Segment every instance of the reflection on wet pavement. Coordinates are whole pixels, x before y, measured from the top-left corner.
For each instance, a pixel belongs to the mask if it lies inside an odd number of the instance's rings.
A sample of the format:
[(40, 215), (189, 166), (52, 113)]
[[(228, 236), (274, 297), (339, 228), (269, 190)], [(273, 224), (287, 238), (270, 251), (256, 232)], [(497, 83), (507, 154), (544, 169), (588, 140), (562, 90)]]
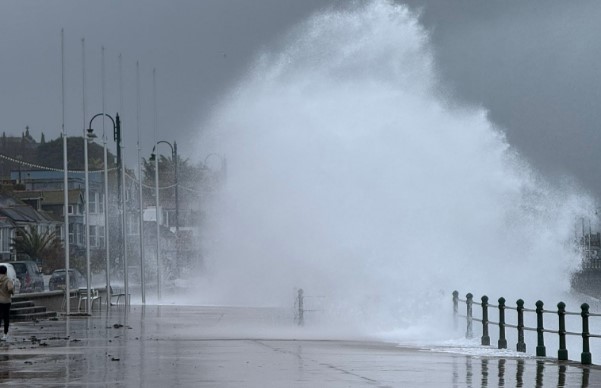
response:
[[(583, 366), (574, 362), (566, 362), (560, 363), (554, 360), (546, 360), (533, 358), (516, 358), (512, 359), (468, 356), (454, 356), (464, 358), (465, 363), (462, 365), (454, 360), (452, 375), (453, 387), (591, 387), (601, 386), (601, 369), (596, 366)], [(590, 376), (595, 375), (595, 380), (591, 383)], [(490, 378), (496, 374), (496, 379)]]
[(481, 357), (435, 352), (377, 342), (354, 340), (327, 340), (291, 324), (292, 320), (287, 313), (276, 309), (261, 309), (213, 307), (137, 306), (128, 311), (121, 307), (89, 317), (71, 317), (33, 323), (16, 323), (9, 343), (0, 345), (0, 383), (10, 385), (45, 386), (82, 385), (163, 387), (167, 386), (214, 387), (399, 387), (588, 387), (601, 386), (601, 369), (595, 366), (585, 367), (573, 362), (559, 363), (555, 361), (533, 358)]

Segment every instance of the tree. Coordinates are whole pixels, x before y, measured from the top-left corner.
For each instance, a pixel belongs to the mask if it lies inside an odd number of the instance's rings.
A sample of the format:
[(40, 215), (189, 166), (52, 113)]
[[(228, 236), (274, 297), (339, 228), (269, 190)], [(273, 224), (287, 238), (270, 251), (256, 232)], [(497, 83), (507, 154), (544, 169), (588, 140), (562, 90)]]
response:
[[(45, 166), (60, 169), (63, 167), (63, 149), (62, 138), (58, 138), (39, 145), (37, 149), (37, 158), (36, 163)], [(84, 141), (83, 137), (71, 137), (67, 139), (67, 148), (69, 169), (76, 170), (84, 170)], [(103, 169), (103, 147), (93, 142), (88, 144), (89, 170)], [(114, 157), (109, 151), (108, 158), (109, 168), (114, 167)]]
[[(199, 183), (205, 180), (209, 171), (203, 164), (193, 165), (189, 163), (188, 159), (181, 159), (178, 155), (178, 170), (179, 198), (180, 206), (186, 206), (186, 202), (197, 201), (197, 198), (190, 198), (190, 194), (181, 190), (182, 187), (198, 187)], [(168, 208), (175, 208), (175, 167), (173, 157), (167, 157), (159, 155), (158, 163), (159, 169), (159, 184), (161, 188), (160, 195), (161, 206)], [(155, 160), (148, 160), (143, 158), (142, 162), (144, 189), (144, 196), (147, 205), (153, 205), (155, 178)]]
[(36, 228), (21, 228), (17, 229), (16, 236), (12, 241), (11, 245), (18, 255), (25, 255), (32, 259), (44, 261), (43, 266), (46, 270), (50, 269), (49, 264), (59, 257), (63, 251), (62, 242), (55, 232), (47, 231), (41, 235)]

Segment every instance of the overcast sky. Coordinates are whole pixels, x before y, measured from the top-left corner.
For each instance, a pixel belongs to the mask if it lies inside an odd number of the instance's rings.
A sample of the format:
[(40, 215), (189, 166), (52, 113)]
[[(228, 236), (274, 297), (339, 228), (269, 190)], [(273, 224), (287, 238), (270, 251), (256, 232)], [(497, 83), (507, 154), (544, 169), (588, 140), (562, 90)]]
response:
[[(36, 140), (44, 132), (48, 140), (59, 135), (61, 124), (60, 30), (64, 27), (66, 75), (66, 127), (69, 135), (78, 135), (92, 115), (101, 111), (101, 47), (105, 45), (106, 91), (106, 109), (107, 113), (122, 112), (128, 159), (133, 164), (136, 148), (136, 115), (135, 62), (140, 61), (142, 154), (148, 156), (154, 140), (152, 98), (152, 69), (156, 67), (158, 140), (177, 140), (182, 156), (201, 161), (204, 157), (192, 146), (212, 108), (246, 71), (258, 53), (274, 47), (290, 27), (325, 7), (346, 6), (348, 2), (320, 0), (118, 0), (96, 1), (0, 0), (0, 131), (19, 135), (27, 125)], [(420, 11), (420, 20), (430, 33), (441, 81), (455, 100), (487, 109), (493, 122), (506, 131), (509, 142), (538, 169), (552, 179), (565, 174), (573, 176), (597, 197), (601, 196), (601, 184), (599, 166), (601, 79), (601, 1), (445, 0), (408, 0), (409, 7)], [(82, 37), (86, 48), (86, 120), (83, 115), (82, 96)], [(118, 53), (123, 55), (122, 63), (123, 107), (119, 86)], [(101, 131), (99, 119), (93, 126)]]

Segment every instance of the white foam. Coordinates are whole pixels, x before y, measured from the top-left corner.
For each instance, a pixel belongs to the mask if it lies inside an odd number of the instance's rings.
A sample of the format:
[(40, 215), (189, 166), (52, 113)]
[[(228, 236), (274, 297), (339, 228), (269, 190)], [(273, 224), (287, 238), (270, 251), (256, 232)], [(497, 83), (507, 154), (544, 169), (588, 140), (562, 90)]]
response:
[(227, 303), (257, 305), (293, 305), (293, 287), (305, 288), (307, 309), (319, 311), (313, 315), (320, 323), (355, 328), (360, 333), (404, 332), (403, 337), (427, 338), (435, 331), (449, 338), (448, 329), (452, 290), (496, 297), (559, 300), (569, 289), (569, 273), (580, 261), (571, 244), (575, 219), (594, 208), (591, 200), (566, 183), (549, 183), (536, 174), (508, 144), (502, 131), (491, 124), (484, 108), (460, 106), (441, 88), (428, 35), (406, 7), (386, 1), (369, 1), (341, 11), (329, 11), (313, 16), (283, 39), (282, 48), (264, 52), (238, 86), (213, 112), (200, 143), (226, 155), (228, 164), (227, 181), (214, 201), (205, 200), (207, 215), (202, 242), (206, 268), (188, 297), (198, 303)]

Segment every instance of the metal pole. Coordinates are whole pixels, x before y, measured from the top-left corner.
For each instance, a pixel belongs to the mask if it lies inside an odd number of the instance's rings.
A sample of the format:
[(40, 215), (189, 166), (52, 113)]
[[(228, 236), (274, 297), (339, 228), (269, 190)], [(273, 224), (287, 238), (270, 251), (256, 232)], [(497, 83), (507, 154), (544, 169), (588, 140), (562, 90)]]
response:
[(582, 329), (583, 349), (581, 356), (581, 363), (583, 364), (590, 365), (592, 362), (592, 356), (590, 350), (589, 337), (590, 339), (589, 324), (589, 305), (586, 303), (581, 304)]
[(69, 258), (70, 254), (69, 237), (68, 188), (68, 172), (67, 133), (65, 127), (65, 88), (64, 43), (64, 29), (61, 29), (61, 88), (62, 110), (62, 126), (63, 148), (63, 154), (64, 198), (64, 230), (65, 266), (66, 274), (65, 283), (66, 313), (68, 316), (70, 313), (70, 275)]
[(473, 296), (471, 293), (466, 294), (467, 322), (466, 338), (470, 340), (473, 336), (472, 325), (472, 312)]
[(104, 222), (105, 226), (104, 230), (105, 240), (105, 250), (106, 272), (107, 296), (108, 302), (110, 306), (110, 296), (111, 292), (110, 279), (110, 249), (109, 226), (109, 204), (108, 197), (109, 199), (108, 178), (108, 162), (107, 139), (106, 135), (103, 134), (103, 152), (104, 174)]
[(179, 207), (178, 188), (179, 184), (178, 175), (178, 164), (177, 144), (174, 139), (173, 146), (173, 151), (174, 159), (175, 167), (174, 165), (175, 179), (175, 212), (176, 234), (176, 263), (178, 275), (180, 274), (181, 268), (180, 258), (179, 251)]
[(482, 317), (483, 333), (481, 339), (481, 344), (484, 346), (489, 346), (490, 344), (490, 339), (488, 325), (489, 325), (488, 318), (488, 297), (485, 295), (481, 297)]
[(299, 289), (298, 292), (298, 325), (303, 327), (304, 323), (304, 293), (303, 289)]
[(543, 315), (543, 302), (540, 300), (538, 300), (535, 305), (536, 305), (537, 325), (537, 340), (536, 355), (539, 357), (546, 357), (546, 348), (544, 344), (544, 338)]
[(86, 250), (86, 264), (87, 286), (86, 311), (89, 315), (91, 312), (91, 302), (90, 298), (91, 290), (91, 278), (90, 255), (90, 244), (89, 233), (90, 229), (89, 224), (89, 176), (88, 169), (89, 171), (88, 160), (88, 138), (86, 128), (86, 123), (85, 119), (86, 115), (86, 83), (85, 60), (85, 39), (81, 39), (82, 47), (82, 94), (83, 120), (84, 162), (85, 190), (85, 228)]
[(452, 301), (453, 299), (453, 315), (454, 329), (457, 330), (458, 326), (457, 318), (458, 314), (458, 303), (459, 295), (458, 291), (454, 290), (452, 294), (453, 296)]
[[(125, 186), (125, 170), (123, 158), (122, 157), (120, 166), (121, 172), (121, 190), (122, 220), (122, 253), (124, 269), (124, 282), (125, 304), (127, 307), (129, 304), (128, 271), (127, 248), (127, 224), (126, 219)], [(118, 113), (116, 116), (116, 125), (120, 133), (120, 119)], [(123, 151), (124, 146), (123, 148), (122, 135), (119, 144), (121, 150)]]
[(558, 316), (559, 320), (558, 324), (559, 328), (558, 330), (559, 334), (559, 339), (558, 360), (568, 360), (568, 351), (566, 347), (566, 332), (565, 317), (566, 313), (565, 308), (566, 306), (564, 302), (559, 302), (557, 306), (558, 308)]
[(158, 182), (159, 176), (158, 172), (159, 166), (158, 159), (159, 159), (157, 152), (155, 155), (155, 192), (156, 204), (155, 202), (156, 210), (156, 248), (157, 270), (157, 297), (160, 302), (161, 296), (161, 271), (160, 248), (160, 226), (159, 193), (159, 186)]
[(179, 185), (178, 176), (178, 161), (177, 144), (175, 140), (174, 139), (173, 146), (173, 152), (175, 167), (174, 165), (175, 183), (175, 214), (176, 232), (176, 236), (178, 235), (179, 229), (179, 210), (178, 187), (178, 183)]
[(104, 180), (104, 196), (103, 200), (104, 220), (104, 232), (106, 276), (107, 310), (111, 302), (110, 270), (109, 234), (108, 199), (109, 192), (108, 191), (108, 167), (107, 144), (107, 139), (105, 129), (105, 117), (106, 119), (105, 111), (105, 74), (104, 47), (102, 47), (102, 114), (102, 128), (103, 150)]
[(499, 332), (498, 349), (507, 349), (507, 344), (505, 328), (505, 304), (506, 300), (502, 297), (498, 298), (499, 320)]
[[(127, 231), (126, 214), (125, 191), (125, 171), (123, 153), (124, 149), (123, 144), (123, 137), (121, 131), (121, 127), (119, 115), (117, 113), (116, 118), (117, 129), (120, 135), (118, 144), (121, 156), (121, 163), (120, 167), (121, 175), (121, 195), (122, 217), (122, 244), (121, 248), (124, 268), (124, 283), (125, 305), (129, 307), (128, 269), (127, 246)], [(120, 90), (120, 108), (123, 113), (124, 110), (123, 84), (122, 73), (122, 55), (119, 53), (119, 68)]]
[(526, 352), (526, 345), (524, 341), (524, 320), (523, 316), (524, 310), (524, 300), (520, 299), (516, 301), (517, 307), (517, 313), (518, 317), (517, 322), (518, 340), (516, 348), (518, 352)]
[(145, 273), (144, 250), (144, 242), (143, 237), (144, 233), (143, 212), (143, 200), (142, 181), (143, 183), (141, 164), (141, 154), (140, 131), (140, 95), (139, 72), (139, 62), (136, 62), (136, 81), (137, 103), (137, 157), (139, 185), (138, 195), (139, 197), (139, 231), (140, 235), (139, 239), (141, 282), (141, 292), (142, 304), (146, 304), (145, 293)]
[[(159, 190), (158, 179), (159, 173), (158, 152), (155, 158), (155, 182), (156, 214), (156, 249), (157, 271), (157, 294), (159, 303), (161, 299), (161, 274), (160, 243), (159, 204)], [(157, 146), (157, 121), (156, 98), (156, 69), (153, 69), (153, 97), (154, 119), (154, 128), (155, 150)]]

